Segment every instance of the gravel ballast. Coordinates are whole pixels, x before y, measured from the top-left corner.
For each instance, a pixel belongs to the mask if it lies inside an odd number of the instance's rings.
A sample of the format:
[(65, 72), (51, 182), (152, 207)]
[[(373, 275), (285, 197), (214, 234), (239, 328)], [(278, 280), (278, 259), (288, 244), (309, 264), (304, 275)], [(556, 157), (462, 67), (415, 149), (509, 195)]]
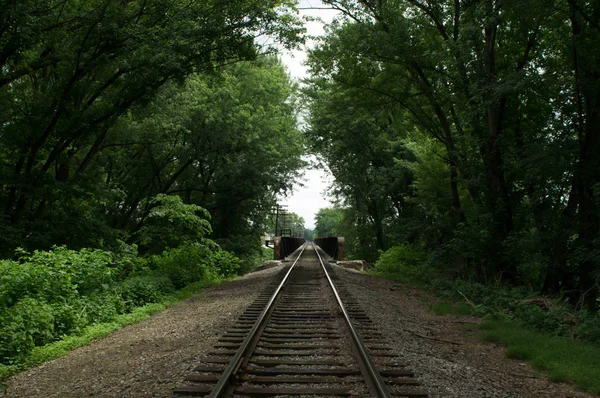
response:
[(549, 381), (546, 377), (539, 375), (526, 363), (504, 357), (504, 349), (494, 344), (486, 344), (463, 330), (465, 325), (477, 325), (481, 319), (471, 316), (439, 316), (427, 310), (434, 297), (426, 292), (380, 278), (337, 267), (335, 271), (394, 349), (422, 383), (430, 397), (449, 397), (474, 398), (478, 397), (527, 398), (576, 398), (593, 397), (568, 385)]
[[(268, 284), (282, 267), (276, 267), (249, 274), (237, 280), (208, 288), (200, 294), (138, 324), (125, 327), (106, 338), (75, 350), (67, 355), (16, 375), (8, 380), (8, 397), (170, 397), (172, 391), (215, 344), (217, 340)], [(479, 322), (478, 318), (467, 316), (438, 316), (426, 310), (433, 297), (425, 292), (400, 285), (390, 281), (338, 268), (336, 272), (395, 350), (416, 374), (431, 397), (554, 397), (592, 397), (568, 385), (553, 383), (546, 378), (535, 373), (527, 364), (506, 358), (501, 347), (481, 342), (460, 328), (466, 324)]]

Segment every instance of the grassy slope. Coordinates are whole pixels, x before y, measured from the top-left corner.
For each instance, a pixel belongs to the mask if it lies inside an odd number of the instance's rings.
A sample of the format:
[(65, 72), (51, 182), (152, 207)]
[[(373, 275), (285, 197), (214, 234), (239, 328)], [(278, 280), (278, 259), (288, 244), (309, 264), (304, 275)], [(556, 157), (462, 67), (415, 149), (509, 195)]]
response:
[(577, 386), (588, 392), (595, 394), (600, 394), (600, 347), (591, 344), (570, 339), (553, 337), (548, 335), (533, 331), (514, 321), (498, 321), (488, 320), (481, 324), (484, 339), (507, 347), (505, 353), (507, 357), (524, 360), (532, 364), (534, 368), (547, 374), (551, 380), (558, 382), (567, 382)]
[[(506, 346), (506, 357), (528, 361), (537, 370), (544, 372), (552, 381), (569, 383), (582, 389), (587, 392), (600, 395), (600, 347), (592, 344), (571, 339), (555, 337), (531, 330), (517, 321), (504, 320), (500, 321), (492, 320), (484, 320), (480, 326), (483, 332), (482, 338), (488, 341)], [(439, 301), (430, 305), (430, 310), (439, 315), (454, 314), (459, 315), (476, 314), (477, 312), (470, 306), (462, 302)], [(426, 289), (426, 285), (419, 281), (414, 281), (402, 275), (386, 273), (377, 273), (378, 276), (404, 283), (416, 288)]]

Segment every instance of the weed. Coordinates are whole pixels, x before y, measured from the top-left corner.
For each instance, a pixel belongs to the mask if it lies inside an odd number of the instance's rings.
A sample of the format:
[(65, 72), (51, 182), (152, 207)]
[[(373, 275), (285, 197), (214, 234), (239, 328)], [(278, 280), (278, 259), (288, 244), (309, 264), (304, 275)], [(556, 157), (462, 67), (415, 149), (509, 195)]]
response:
[(147, 304), (143, 306), (135, 308), (130, 313), (118, 315), (111, 321), (97, 324), (85, 327), (79, 335), (66, 337), (61, 340), (33, 348), (20, 364), (16, 365), (4, 365), (0, 364), (0, 381), (20, 371), (27, 369), (46, 361), (58, 358), (66, 354), (73, 349), (87, 345), (96, 340), (103, 338), (125, 326), (138, 323), (148, 318), (153, 314), (160, 312), (184, 300), (201, 291), (208, 284), (202, 284), (198, 283), (188, 286), (182, 290), (165, 297), (162, 302)]
[(600, 347), (593, 344), (566, 338), (554, 337), (530, 329), (515, 321), (497, 320), (487, 320), (480, 325), (484, 331), (483, 339), (506, 346), (506, 355), (511, 358), (529, 361), (535, 369), (546, 372), (551, 380), (558, 382), (566, 382), (574, 384), (593, 394), (600, 394)]

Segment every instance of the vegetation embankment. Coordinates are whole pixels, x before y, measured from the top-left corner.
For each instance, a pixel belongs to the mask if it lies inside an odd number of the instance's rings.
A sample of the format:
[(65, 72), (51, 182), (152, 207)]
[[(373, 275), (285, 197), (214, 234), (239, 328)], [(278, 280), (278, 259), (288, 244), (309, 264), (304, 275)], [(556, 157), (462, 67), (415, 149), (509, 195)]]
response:
[(593, 394), (600, 394), (600, 381), (597, 376), (600, 372), (600, 314), (594, 314), (584, 309), (578, 309), (558, 298), (543, 297), (528, 287), (492, 286), (461, 279), (450, 279), (441, 275), (431, 265), (427, 265), (427, 255), (410, 246), (396, 246), (383, 253), (376, 263), (373, 272), (379, 276), (433, 291), (440, 300), (430, 305), (431, 310), (439, 315), (453, 314), (482, 316), (483, 320), (476, 334), (488, 341), (505, 345), (507, 357), (529, 361), (535, 369), (545, 372), (553, 381), (571, 383)]
[[(118, 252), (95, 249), (70, 250), (63, 246), (46, 251), (29, 252), (18, 250), (15, 260), (0, 260), (0, 381), (19, 371), (66, 354), (71, 350), (106, 336), (124, 326), (142, 321), (151, 315), (192, 296), (206, 286), (243, 274), (266, 259), (272, 258), (272, 249), (263, 249), (260, 254), (241, 260), (232, 253), (222, 250), (213, 240), (197, 235), (198, 242), (187, 242), (183, 242), (179, 247), (165, 249), (161, 254), (140, 256), (135, 245), (123, 244)], [(205, 222), (187, 207), (186, 219)], [(171, 222), (178, 226), (182, 220), (172, 215)], [(184, 205), (177, 199), (173, 202), (180, 206)]]
[[(166, 249), (160, 254), (139, 256), (136, 245), (122, 243), (120, 251), (112, 252), (100, 249), (70, 250), (63, 246), (46, 251), (27, 252), (19, 249), (15, 259), (0, 260), (0, 377), (4, 377), (18, 370), (62, 354), (70, 349), (112, 332), (120, 327), (140, 320), (206, 285), (247, 272), (253, 259), (242, 261), (231, 253), (223, 250), (213, 241), (203, 236), (211, 230), (208, 221), (196, 213), (201, 209), (196, 206), (183, 204), (179, 198), (160, 198), (161, 204), (155, 208), (154, 227), (148, 226), (145, 231), (147, 235), (179, 233), (180, 246)], [(186, 230), (190, 225), (203, 226)]]

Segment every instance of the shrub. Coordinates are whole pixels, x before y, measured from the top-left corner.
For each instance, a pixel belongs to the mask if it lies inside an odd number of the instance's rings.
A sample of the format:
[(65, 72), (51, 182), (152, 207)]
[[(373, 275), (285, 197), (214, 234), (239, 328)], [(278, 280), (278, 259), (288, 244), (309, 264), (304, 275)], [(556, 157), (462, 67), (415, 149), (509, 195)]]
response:
[(414, 246), (403, 244), (404, 245), (395, 246), (382, 253), (375, 265), (375, 271), (383, 273), (399, 274), (410, 279), (416, 279), (420, 280), (427, 279), (426, 275), (426, 268), (425, 263), (426, 257), (424, 253)]
[(192, 204), (185, 204), (180, 196), (160, 194), (149, 201), (152, 208), (142, 228), (134, 235), (143, 253), (159, 253), (171, 247), (175, 247), (183, 243), (185, 245), (200, 241), (207, 235), (212, 232), (209, 212), (202, 207)]
[(4, 314), (0, 314), (0, 359), (5, 363), (11, 363), (15, 357), (24, 356), (36, 346), (46, 344), (54, 339), (54, 318), (52, 314), (52, 306), (42, 300), (26, 297), (21, 299), (6, 311)]
[[(169, 278), (165, 276), (144, 275), (146, 276), (135, 276), (127, 279), (119, 284), (118, 291), (127, 309), (131, 309), (137, 306), (141, 306), (147, 303), (153, 303), (160, 302), (167, 294), (172, 293), (175, 289), (173, 284)], [(115, 311), (116, 314), (116, 306)]]
[(212, 241), (205, 239), (200, 243), (195, 243), (164, 251), (161, 255), (144, 258), (137, 257), (136, 246), (122, 244), (119, 256), (103, 250), (83, 249), (79, 251), (68, 250), (64, 247), (56, 247), (47, 252), (37, 251), (33, 253), (18, 250), (18, 260), (0, 260), (0, 364), (20, 364), (28, 353), (34, 348), (83, 331), (90, 325), (117, 320), (119, 315), (150, 303), (159, 303), (176, 290), (194, 283), (202, 284), (237, 274), (241, 268), (241, 261), (231, 253), (222, 250)]
[(239, 274), (242, 270), (242, 261), (232, 253), (227, 251), (219, 250), (213, 254), (214, 256), (214, 270), (220, 277), (225, 278), (233, 276)]
[(148, 267), (147, 260), (144, 258), (139, 256), (137, 244), (128, 244), (118, 239), (113, 245), (113, 250), (112, 250), (114, 259), (115, 269), (119, 271), (119, 274), (115, 274), (116, 280), (122, 280), (133, 274), (138, 274), (146, 272)]
[(564, 336), (568, 335), (568, 325), (564, 322), (566, 313), (559, 308), (552, 308), (546, 309), (534, 304), (529, 303), (526, 301), (521, 301), (516, 306), (512, 315), (517, 319), (522, 320), (527, 326), (536, 330), (556, 336)]
[(4, 260), (0, 262), (0, 307), (9, 307), (25, 296), (41, 298), (48, 302), (63, 302), (71, 297), (82, 294), (86, 294), (105, 289), (115, 280), (115, 276), (119, 271), (115, 265), (112, 254), (103, 250), (83, 249), (79, 251), (68, 250), (64, 247), (56, 247), (49, 251), (37, 251), (30, 253), (23, 251), (18, 251), (19, 261)]
[(62, 274), (55, 275), (48, 267), (26, 262), (22, 263), (10, 260), (0, 260), (0, 306), (6, 308), (13, 306), (22, 298), (28, 295), (31, 296), (43, 294), (54, 285), (61, 287), (58, 293), (69, 295), (73, 293), (73, 286), (66, 280)]
[(86, 305), (86, 301), (80, 298), (68, 301), (52, 303), (52, 312), (54, 319), (54, 331), (57, 336), (62, 336), (74, 333), (79, 331), (89, 323), (85, 313)]
[(589, 341), (600, 346), (600, 314), (593, 315), (586, 311), (580, 311), (578, 314), (578, 326), (575, 332), (578, 337), (584, 340)]
[(110, 321), (119, 314), (128, 310), (127, 301), (114, 291), (108, 291), (101, 293), (95, 293), (89, 296), (85, 297), (85, 305), (82, 311), (85, 318), (86, 325)]
[(151, 260), (151, 266), (157, 274), (164, 275), (168, 277), (176, 288), (179, 289), (190, 283), (203, 280), (207, 277), (208, 271), (206, 264), (207, 258), (212, 257), (212, 253), (206, 246), (199, 244), (193, 244), (165, 251), (160, 255), (153, 256)]
[(221, 250), (213, 241), (205, 240), (201, 243), (195, 243), (164, 251), (161, 255), (153, 256), (150, 261), (152, 270), (158, 274), (167, 276), (172, 282), (175, 288), (179, 289), (191, 283), (202, 281), (215, 281), (221, 278), (231, 276), (237, 274), (241, 269), (241, 261), (231, 253)]

